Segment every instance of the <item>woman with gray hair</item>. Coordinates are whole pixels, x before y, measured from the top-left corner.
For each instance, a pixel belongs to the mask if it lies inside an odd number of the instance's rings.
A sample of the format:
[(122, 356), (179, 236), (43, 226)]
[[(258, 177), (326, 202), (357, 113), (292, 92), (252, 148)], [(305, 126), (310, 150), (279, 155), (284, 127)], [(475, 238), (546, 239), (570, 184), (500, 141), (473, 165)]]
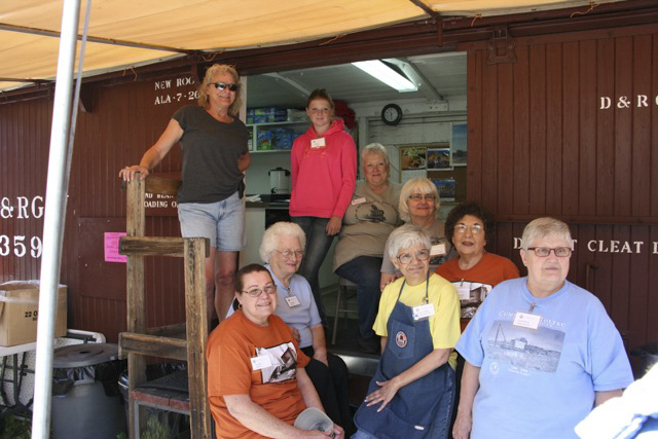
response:
[(379, 285), (381, 268), (386, 240), (391, 232), (400, 222), (398, 211), (401, 185), (388, 181), (389, 161), (386, 148), (377, 142), (366, 146), (361, 153), (361, 159), (365, 180), (358, 181), (351, 202), (348, 206), (343, 219), (343, 225), (334, 253), (333, 267), (336, 274), (355, 283), (357, 287), (359, 326), (358, 345), (360, 350), (367, 353), (379, 353), (379, 343), (372, 328), (378, 308), (380, 293)]
[(592, 294), (566, 280), (569, 271), (573, 242), (568, 226), (564, 222), (551, 218), (539, 218), (530, 222), (523, 231), (520, 254), (528, 272), (527, 277), (505, 281), (497, 285), (479, 308), (455, 347), (466, 360), (461, 383), (460, 399), (453, 435), (456, 439), (501, 437), (508, 438), (577, 438), (574, 428), (594, 407), (613, 397), (621, 395), (621, 391), (634, 380), (620, 334), (600, 301)]
[(310, 284), (304, 277), (296, 273), (303, 259), (306, 240), (305, 234), (299, 225), (289, 222), (276, 222), (265, 231), (259, 250), (260, 256), (275, 282), (278, 299), (275, 314), (291, 327), (298, 338), (300, 348), (312, 360), (305, 368), (319, 395), (326, 412), (333, 421), (344, 428), (348, 434), (352, 432), (352, 419), (349, 407), (347, 367), (341, 358), (328, 352), (324, 330)]
[(403, 276), (387, 286), (382, 295), (374, 329), (381, 338), (382, 356), (375, 374), (370, 383), (367, 396), (355, 416), (355, 422), (359, 430), (352, 439), (403, 438), (446, 439), (448, 435), (454, 397), (456, 356), (453, 348), (460, 335), (460, 324), (459, 302), (455, 286), (431, 271), (429, 266), (431, 241), (427, 233), (418, 226), (404, 225), (392, 232), (388, 241), (388, 257)]
[(233, 66), (216, 64), (207, 70), (199, 89), (198, 105), (189, 105), (179, 108), (156, 143), (146, 151), (138, 165), (128, 166), (120, 170), (119, 176), (125, 181), (130, 181), (138, 175), (143, 180), (164, 158), (179, 141), (182, 148), (182, 183), (177, 193), (178, 210), (182, 237), (204, 237), (210, 240), (210, 251), (205, 263), (207, 308), (209, 322), (215, 309), (220, 320), (226, 315), (234, 293), (233, 288), (238, 252), (247, 246), (244, 231), (245, 206), (242, 199), (244, 189), (243, 174), (250, 163), (247, 127), (237, 117), (240, 107), (240, 81), (238, 73)]
[[(431, 238), (430, 260), (429, 264), (432, 271), (435, 271), (440, 264), (456, 256), (456, 253), (449, 242), (445, 237), (444, 224), (439, 216), (440, 200), (436, 185), (426, 178), (418, 177), (406, 182), (401, 191), (399, 205), (400, 218), (406, 223), (418, 226), (427, 232)], [(389, 258), (384, 258), (381, 268), (380, 288), (383, 292), (384, 287), (401, 275)]]

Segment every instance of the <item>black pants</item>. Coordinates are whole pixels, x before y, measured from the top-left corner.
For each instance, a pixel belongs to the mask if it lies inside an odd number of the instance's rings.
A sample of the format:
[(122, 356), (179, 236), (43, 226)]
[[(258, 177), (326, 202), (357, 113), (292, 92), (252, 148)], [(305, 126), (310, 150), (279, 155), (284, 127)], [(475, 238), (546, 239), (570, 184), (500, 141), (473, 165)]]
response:
[(330, 353), (327, 353), (328, 367), (323, 363), (312, 358), (314, 351), (312, 347), (301, 348), (305, 354), (311, 358), (311, 362), (305, 368), (318, 393), (326, 413), (333, 421), (344, 429), (348, 438), (355, 431), (352, 417), (349, 405), (348, 386), (348, 372), (347, 367), (343, 360), (339, 357)]

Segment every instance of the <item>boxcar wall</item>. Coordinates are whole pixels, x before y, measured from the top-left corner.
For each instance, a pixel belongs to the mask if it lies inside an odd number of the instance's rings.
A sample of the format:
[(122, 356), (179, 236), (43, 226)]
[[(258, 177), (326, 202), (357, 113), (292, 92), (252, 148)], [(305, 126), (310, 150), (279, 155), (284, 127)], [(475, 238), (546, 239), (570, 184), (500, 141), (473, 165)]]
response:
[[(101, 332), (112, 342), (116, 342), (118, 335), (126, 326), (126, 263), (106, 261), (105, 250), (112, 252), (111, 234), (125, 231), (126, 204), (118, 173), (122, 166), (138, 163), (142, 155), (158, 138), (176, 109), (184, 104), (196, 104), (196, 87), (191, 75), (161, 73), (161, 77), (152, 80), (110, 85), (93, 84), (86, 92), (85, 111), (79, 111), (71, 173), (62, 259), (61, 282), (69, 286), (68, 305), (69, 327)], [(37, 99), (0, 106), (0, 281), (38, 279), (40, 275), (40, 258), (52, 105), (52, 99)], [(146, 258), (146, 288), (149, 325), (156, 326), (182, 322), (185, 317), (183, 271), (182, 261), (176, 258), (153, 258)], [(154, 198), (146, 201), (152, 208), (147, 209), (146, 234), (153, 236), (180, 236), (179, 224), (172, 201)], [(180, 171), (180, 148), (174, 148), (157, 169), (162, 172)]]
[(567, 221), (577, 242), (568, 279), (592, 292), (600, 298), (622, 334), (628, 349), (658, 338), (658, 295), (654, 289), (658, 278), (658, 164), (658, 24), (567, 34), (510, 39), (496, 53), (491, 43), (475, 43), (462, 46), (468, 53), (468, 197), (479, 201), (496, 215), (496, 252), (513, 258), (525, 275), (518, 252), (522, 231), (527, 222), (539, 216), (554, 216)]

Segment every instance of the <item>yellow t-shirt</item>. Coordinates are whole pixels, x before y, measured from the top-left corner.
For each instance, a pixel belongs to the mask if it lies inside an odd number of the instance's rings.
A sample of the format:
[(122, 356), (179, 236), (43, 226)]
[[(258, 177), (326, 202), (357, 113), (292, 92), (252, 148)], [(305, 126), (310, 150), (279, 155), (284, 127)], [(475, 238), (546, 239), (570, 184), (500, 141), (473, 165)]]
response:
[[(431, 274), (429, 281), (428, 297), (430, 303), (434, 304), (435, 313), (429, 320), (429, 326), (432, 337), (434, 349), (453, 349), (460, 336), (460, 302), (455, 287), (448, 281), (436, 274)], [(404, 278), (399, 278), (385, 288), (380, 299), (379, 310), (373, 328), (377, 335), (388, 338), (387, 327), (388, 319), (396, 303)], [(405, 285), (399, 300), (406, 306), (415, 306), (423, 304), (427, 284), (425, 282), (416, 286)], [(453, 351), (449, 358), (449, 363), (452, 368), (456, 368), (457, 353)]]

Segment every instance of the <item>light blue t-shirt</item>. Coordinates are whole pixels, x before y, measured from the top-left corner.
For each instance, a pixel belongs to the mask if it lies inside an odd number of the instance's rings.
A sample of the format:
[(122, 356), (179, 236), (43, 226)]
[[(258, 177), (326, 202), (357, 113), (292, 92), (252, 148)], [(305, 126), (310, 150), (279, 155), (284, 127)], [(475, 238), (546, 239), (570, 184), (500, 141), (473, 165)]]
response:
[[(319, 314), (310, 285), (306, 279), (300, 275), (294, 274), (290, 282), (290, 288), (285, 287), (272, 271), (271, 267), (268, 263), (266, 267), (270, 272), (276, 284), (278, 300), (275, 312), (284, 322), (296, 328), (300, 334), (300, 348), (304, 348), (312, 346), (312, 335), (310, 327), (320, 324), (321, 320)], [(295, 295), (299, 300), (300, 304), (298, 306), (290, 307), (284, 298)]]
[[(573, 428), (592, 410), (596, 391), (606, 391), (626, 388), (634, 379), (620, 334), (607, 314), (601, 302), (592, 294), (567, 281), (559, 291), (543, 299), (534, 298), (528, 291), (525, 277), (503, 282), (493, 289), (478, 310), (459, 340), (455, 348), (472, 366), (480, 367), (479, 388), (474, 400), (471, 439), (529, 439), (533, 438), (560, 439), (577, 438)], [(534, 303), (533, 314), (541, 316), (539, 327), (535, 330), (512, 325), (516, 312), (528, 313)]]

